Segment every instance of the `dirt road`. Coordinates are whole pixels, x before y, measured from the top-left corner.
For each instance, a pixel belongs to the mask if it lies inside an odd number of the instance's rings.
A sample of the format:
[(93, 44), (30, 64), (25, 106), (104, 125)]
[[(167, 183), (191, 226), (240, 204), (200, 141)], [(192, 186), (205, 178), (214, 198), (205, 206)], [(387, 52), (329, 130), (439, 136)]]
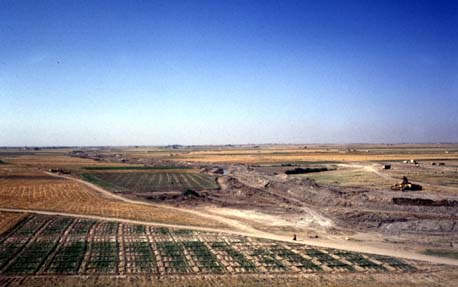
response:
[[(394, 183), (399, 182), (401, 178), (399, 177), (394, 177), (388, 174), (384, 173), (380, 170), (380, 166), (376, 164), (367, 165), (355, 164), (339, 164), (339, 166), (346, 167), (359, 168), (371, 173), (372, 173), (380, 177), (391, 181)], [(415, 181), (415, 183), (417, 183), (421, 185), (430, 189), (439, 189), (454, 192), (458, 192), (458, 187), (454, 187), (441, 185), (430, 184), (428, 183)]]
[(286, 242), (298, 243), (321, 247), (341, 249), (350, 251), (377, 254), (415, 260), (425, 261), (438, 264), (446, 264), (458, 266), (458, 260), (440, 257), (430, 256), (407, 251), (400, 250), (395, 248), (391, 249), (385, 247), (368, 245), (361, 242), (355, 242), (343, 240), (339, 240), (323, 239), (319, 238), (315, 239), (307, 238), (300, 241), (294, 241), (290, 238), (283, 236), (269, 233), (258, 230), (243, 222), (227, 218), (220, 216), (186, 208), (182, 208), (172, 207), (160, 204), (151, 203), (125, 198), (119, 195), (114, 194), (100, 187), (86, 181), (68, 176), (46, 173), (49, 175), (69, 179), (85, 185), (101, 193), (105, 196), (122, 201), (137, 204), (147, 205), (189, 213), (219, 221), (234, 228), (235, 230), (220, 229), (192, 226), (188, 226), (131, 220), (119, 218), (94, 216), (90, 215), (56, 212), (52, 212), (43, 210), (21, 209), (0, 208), (0, 211), (20, 212), (24, 212), (40, 214), (57, 215), (98, 219), (140, 224), (169, 227), (174, 228), (182, 228), (201, 231), (218, 232), (275, 240)]
[(68, 179), (79, 183), (87, 186), (96, 191), (100, 193), (105, 197), (114, 199), (128, 203), (151, 206), (175, 211), (183, 212), (218, 221), (225, 225), (226, 225), (241, 231), (254, 233), (261, 232), (257, 230), (248, 225), (242, 223), (236, 220), (230, 219), (220, 216), (214, 214), (210, 214), (196, 210), (187, 208), (181, 207), (180, 208), (171, 206), (138, 200), (130, 199), (116, 194), (106, 190), (96, 185), (91, 183), (74, 177), (45, 172), (47, 174), (51, 176)]
[(349, 251), (368, 253), (376, 254), (414, 260), (425, 261), (437, 264), (445, 264), (458, 266), (458, 260), (449, 259), (447, 258), (430, 256), (399, 250), (391, 250), (370, 246), (365, 246), (358, 242), (345, 241), (340, 242), (321, 240), (306, 240), (294, 241), (290, 238), (285, 238), (284, 236), (280, 236), (263, 232), (251, 233), (234, 231), (230, 231), (223, 229), (209, 228), (203, 227), (168, 224), (158, 223), (146, 221), (132, 220), (119, 218), (88, 215), (59, 212), (46, 211), (42, 210), (26, 209), (0, 208), (0, 211), (9, 212), (30, 213), (44, 215), (52, 215), (101, 220), (114, 221), (124, 223), (174, 228), (179, 228), (200, 231), (214, 232), (231, 234), (266, 239), (299, 244), (303, 244), (320, 247), (341, 249)]
[(301, 207), (305, 214), (307, 215), (305, 221), (309, 225), (313, 225), (321, 227), (325, 229), (335, 226), (333, 220), (325, 216), (321, 213), (308, 206), (302, 201), (294, 197), (285, 194), (272, 191), (267, 188), (260, 188), (260, 186), (254, 185), (249, 180), (242, 176), (238, 175), (233, 177), (235, 178), (245, 185), (251, 188), (256, 189), (263, 193), (267, 193), (274, 197), (280, 197), (290, 202), (294, 202), (296, 204)]

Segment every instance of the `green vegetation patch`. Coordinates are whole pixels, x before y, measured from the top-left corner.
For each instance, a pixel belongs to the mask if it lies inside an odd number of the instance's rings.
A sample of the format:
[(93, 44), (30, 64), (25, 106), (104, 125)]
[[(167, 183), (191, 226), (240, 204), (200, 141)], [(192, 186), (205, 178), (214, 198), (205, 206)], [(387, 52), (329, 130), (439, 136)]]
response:
[(165, 269), (166, 273), (185, 273), (190, 271), (186, 258), (183, 252), (183, 247), (176, 242), (172, 241), (167, 241), (163, 242), (158, 242), (157, 247), (160, 253), (165, 265)]
[(221, 273), (223, 271), (223, 267), (219, 264), (216, 257), (208, 248), (203, 242), (199, 241), (186, 241), (182, 243), (188, 251), (192, 254), (192, 257), (202, 271), (207, 272)]
[(167, 227), (155, 227), (154, 229), (153, 227), (153, 232), (161, 235), (170, 235), (169, 230)]
[(98, 236), (116, 236), (118, 232), (119, 224), (116, 222), (101, 222), (97, 227), (95, 231), (95, 235)]
[(100, 242), (92, 242), (91, 256), (87, 265), (87, 271), (94, 273), (116, 273), (119, 257), (118, 259), (119, 246), (117, 242), (111, 242), (104, 241)]
[(270, 271), (283, 271), (288, 270), (287, 266), (284, 265), (281, 261), (276, 258), (275, 254), (271, 252), (268, 248), (255, 248), (251, 254), (251, 256), (258, 258), (259, 263), (260, 263)]
[(192, 169), (192, 167), (186, 166), (91, 166), (89, 167), (83, 167), (83, 169), (88, 170), (164, 170), (183, 169)]
[(83, 241), (77, 241), (68, 243), (60, 249), (52, 260), (48, 268), (47, 272), (57, 274), (74, 274), (78, 273), (79, 268), (83, 259), (87, 248), (87, 244), (85, 240)]
[(274, 246), (272, 249), (273, 252), (279, 256), (285, 259), (291, 264), (300, 269), (310, 270), (317, 271), (322, 271), (322, 268), (315, 264), (311, 261), (296, 253), (289, 249), (279, 246)]
[(183, 236), (191, 236), (195, 233), (191, 230), (187, 229), (176, 229), (173, 231), (174, 235)]
[(353, 267), (343, 262), (336, 259), (328, 254), (316, 249), (305, 249), (306, 254), (311, 257), (316, 259), (317, 260), (321, 263), (333, 269), (344, 269), (350, 271), (354, 271)]
[(43, 231), (40, 235), (51, 236), (55, 236), (60, 235), (66, 230), (68, 226), (72, 223), (73, 219), (64, 217), (59, 217), (48, 225)]
[(256, 271), (256, 267), (254, 263), (247, 259), (245, 255), (238, 251), (233, 248), (226, 243), (224, 242), (213, 242), (210, 244), (213, 249), (222, 251), (229, 255), (240, 267), (245, 269), (248, 272), (254, 272)]
[(33, 274), (38, 271), (48, 256), (57, 244), (57, 241), (35, 241), (26, 247), (15, 259), (12, 264), (7, 267), (4, 274), (9, 274), (13, 275), (18, 274)]
[(366, 269), (370, 269), (378, 271), (386, 271), (386, 268), (367, 259), (363, 256), (362, 255), (357, 253), (340, 250), (333, 250), (333, 254), (334, 254), (346, 260), (351, 263), (359, 266)]
[(69, 236), (83, 236), (87, 235), (92, 227), (96, 222), (97, 221), (84, 219), (79, 219), (72, 227), (69, 232)]
[(119, 190), (120, 188), (115, 185), (103, 180), (96, 176), (96, 174), (81, 174), (80, 177), (84, 180), (110, 190), (115, 191)]
[(416, 269), (415, 267), (404, 262), (399, 259), (391, 257), (389, 257), (381, 255), (371, 255), (371, 257), (378, 261), (382, 263), (384, 263), (398, 270), (407, 271), (411, 271)]
[(153, 251), (149, 242), (145, 241), (134, 241), (132, 242), (125, 242), (125, 251), (128, 265), (132, 267), (136, 272), (145, 273), (157, 273), (156, 263), (156, 259)]
[(215, 177), (204, 174), (184, 172), (159, 172), (155, 173), (134, 172), (130, 173), (102, 173), (82, 174), (81, 177), (85, 180), (116, 192), (144, 192), (167, 191), (184, 191), (189, 189), (196, 190), (207, 190), (219, 188)]

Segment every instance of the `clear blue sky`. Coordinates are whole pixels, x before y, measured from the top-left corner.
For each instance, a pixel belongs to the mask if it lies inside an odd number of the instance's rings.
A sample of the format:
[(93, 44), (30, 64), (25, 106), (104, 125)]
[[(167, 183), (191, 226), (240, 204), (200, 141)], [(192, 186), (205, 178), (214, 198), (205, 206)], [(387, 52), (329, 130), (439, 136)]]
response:
[(0, 0), (0, 145), (115, 145), (252, 143), (371, 142), (458, 142), (458, 1), (150, 1), (72, 1), (60, 0), (50, 1)]

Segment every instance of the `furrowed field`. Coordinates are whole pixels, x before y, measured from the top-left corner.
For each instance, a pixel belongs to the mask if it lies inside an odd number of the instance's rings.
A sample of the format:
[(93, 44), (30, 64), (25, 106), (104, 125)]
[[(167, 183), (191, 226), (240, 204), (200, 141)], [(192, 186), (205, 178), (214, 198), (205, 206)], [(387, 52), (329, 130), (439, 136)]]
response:
[(221, 233), (203, 232), (181, 229), (174, 229), (114, 222), (56, 216), (30, 215), (21, 220), (7, 232), (0, 236), (0, 276), (80, 274), (112, 275), (147, 274), (169, 275), (178, 274), (186, 275), (201, 274), (248, 274), (267, 273), (292, 274), (336, 272), (397, 272), (412, 271), (416, 269), (413, 264), (389, 257), (343, 251), (326, 248), (319, 248), (298, 244), (277, 242)]
[(105, 173), (84, 173), (81, 178), (118, 192), (145, 192), (168, 191), (183, 191), (187, 189), (198, 190), (204, 190), (217, 189), (218, 187), (215, 177), (204, 174), (200, 174), (191, 172), (136, 172), (122, 173), (116, 172), (109, 172)]
[(5, 208), (31, 209), (87, 215), (91, 215), (107, 217), (113, 217), (144, 221), (178, 224), (185, 224), (212, 227), (222, 227), (223, 225), (208, 218), (204, 218), (197, 215), (170, 209), (160, 206), (142, 205), (121, 201), (113, 198), (109, 198), (90, 188), (80, 183), (65, 179), (58, 178), (27, 170), (22, 173), (20, 170), (15, 170), (11, 173), (3, 173), (0, 177), (0, 207)]

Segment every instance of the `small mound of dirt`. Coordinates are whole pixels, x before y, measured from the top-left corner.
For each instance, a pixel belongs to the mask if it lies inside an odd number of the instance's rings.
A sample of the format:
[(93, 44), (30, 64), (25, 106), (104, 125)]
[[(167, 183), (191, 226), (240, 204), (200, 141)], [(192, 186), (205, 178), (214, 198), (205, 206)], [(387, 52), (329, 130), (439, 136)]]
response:
[(188, 189), (183, 192), (183, 196), (188, 197), (201, 197), (201, 195), (197, 192), (191, 189)]
[(431, 199), (417, 198), (410, 198), (396, 197), (391, 199), (394, 204), (401, 205), (405, 205), (426, 206), (448, 206), (446, 207), (458, 206), (458, 201), (454, 200), (447, 200), (445, 199), (436, 201)]
[(328, 168), (322, 167), (324, 168), (296, 168), (291, 170), (287, 170), (286, 169), (285, 174), (289, 175), (296, 174), (302, 174), (319, 172), (328, 171)]

